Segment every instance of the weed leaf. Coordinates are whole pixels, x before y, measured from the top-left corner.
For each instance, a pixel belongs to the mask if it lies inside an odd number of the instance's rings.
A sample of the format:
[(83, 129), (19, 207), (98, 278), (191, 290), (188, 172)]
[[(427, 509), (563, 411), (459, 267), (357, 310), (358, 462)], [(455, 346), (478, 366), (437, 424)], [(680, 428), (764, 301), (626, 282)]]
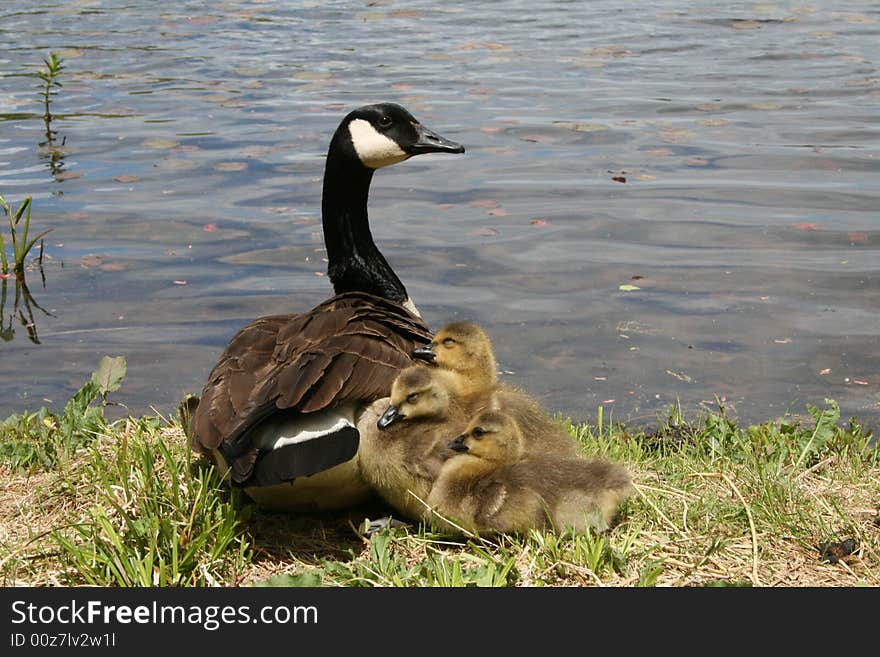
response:
[(122, 381), (126, 375), (127, 367), (124, 356), (112, 357), (104, 355), (99, 363), (98, 367), (92, 375), (91, 381), (97, 385), (100, 394), (105, 395), (118, 389), (121, 385)]

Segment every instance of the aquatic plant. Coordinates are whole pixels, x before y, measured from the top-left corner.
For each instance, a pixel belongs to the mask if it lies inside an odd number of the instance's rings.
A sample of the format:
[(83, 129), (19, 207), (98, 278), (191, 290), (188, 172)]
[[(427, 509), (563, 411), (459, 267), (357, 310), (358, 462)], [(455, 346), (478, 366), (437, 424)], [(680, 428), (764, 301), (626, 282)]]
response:
[(43, 60), (45, 67), (37, 72), (36, 75), (42, 82), (41, 89), (44, 106), (44, 119), (47, 125), (47, 130), (52, 117), (50, 110), (51, 97), (57, 93), (57, 89), (63, 86), (57, 79), (64, 68), (63, 61), (60, 56), (53, 52), (51, 52), (48, 59)]
[[(20, 277), (24, 274), (25, 259), (35, 243), (46, 235), (51, 229), (43, 231), (28, 241), (31, 210), (31, 197), (27, 196), (15, 212), (0, 194), (0, 205), (8, 219), (14, 261), (13, 272)], [(9, 268), (2, 231), (0, 231), (0, 274), (8, 274)], [(42, 265), (42, 241), (41, 243), (39, 264)], [(24, 219), (23, 226), (18, 227), (23, 217)]]

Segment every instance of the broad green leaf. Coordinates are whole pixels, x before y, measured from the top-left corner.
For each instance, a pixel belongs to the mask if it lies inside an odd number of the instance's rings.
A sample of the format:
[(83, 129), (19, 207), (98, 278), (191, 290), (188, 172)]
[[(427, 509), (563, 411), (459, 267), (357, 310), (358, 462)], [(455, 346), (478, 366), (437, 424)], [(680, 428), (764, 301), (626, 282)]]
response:
[(127, 367), (125, 358), (122, 356), (114, 357), (104, 356), (101, 360), (96, 371), (92, 375), (92, 381), (97, 384), (102, 395), (117, 390), (120, 386), (126, 374)]

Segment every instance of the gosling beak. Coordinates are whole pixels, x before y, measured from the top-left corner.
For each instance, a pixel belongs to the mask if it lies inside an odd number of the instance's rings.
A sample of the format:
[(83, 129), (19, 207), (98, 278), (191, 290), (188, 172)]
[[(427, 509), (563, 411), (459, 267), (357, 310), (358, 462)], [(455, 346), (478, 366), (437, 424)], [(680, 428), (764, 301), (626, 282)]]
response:
[(433, 349), (433, 345), (429, 343), (429, 344), (413, 349), (410, 353), (412, 358), (422, 360), (430, 364), (435, 364), (436, 354)]
[(386, 428), (396, 421), (405, 419), (405, 415), (399, 412), (399, 408), (391, 404), (382, 415), (377, 422), (378, 429), (384, 429)]
[(434, 152), (457, 153), (464, 153), (465, 149), (463, 145), (445, 138), (424, 126), (420, 124), (415, 125), (418, 136), (417, 141), (411, 145), (407, 151), (408, 155), (415, 155)]
[(470, 450), (464, 443), (466, 435), (462, 434), (455, 438), (455, 439), (448, 443), (448, 447), (452, 450), (456, 452), (466, 452)]

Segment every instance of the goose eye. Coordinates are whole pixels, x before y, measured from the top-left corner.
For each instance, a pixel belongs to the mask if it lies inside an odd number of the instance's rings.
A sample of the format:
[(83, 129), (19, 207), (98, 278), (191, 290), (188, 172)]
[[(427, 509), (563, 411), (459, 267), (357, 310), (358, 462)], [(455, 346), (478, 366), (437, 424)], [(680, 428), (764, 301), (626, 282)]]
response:
[(407, 402), (412, 403), (416, 402), (419, 396), (419, 392), (413, 392), (408, 395), (406, 399)]
[(455, 343), (455, 340), (451, 338), (445, 338), (443, 341), (443, 345), (448, 348), (452, 347)]
[(378, 121), (379, 125), (386, 128), (391, 126), (392, 120), (390, 116), (386, 115), (382, 115)]
[(486, 431), (480, 427), (477, 427), (472, 430), (472, 435), (477, 438), (481, 437), (485, 435)]

